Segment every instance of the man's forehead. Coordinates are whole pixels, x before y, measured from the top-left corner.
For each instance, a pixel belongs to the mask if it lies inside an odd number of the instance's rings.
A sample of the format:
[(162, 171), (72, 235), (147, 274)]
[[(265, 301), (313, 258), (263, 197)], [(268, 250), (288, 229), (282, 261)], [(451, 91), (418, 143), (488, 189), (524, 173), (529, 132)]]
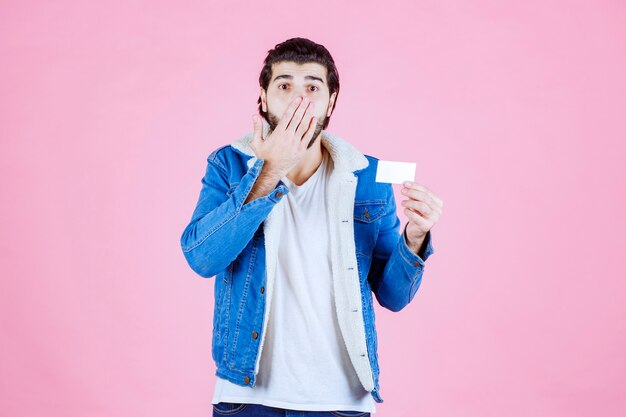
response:
[(326, 67), (318, 63), (314, 62), (299, 64), (295, 62), (287, 61), (283, 61), (281, 62), (272, 64), (272, 76), (271, 81), (273, 82), (277, 77), (284, 78), (289, 78), (320, 79), (325, 84), (327, 72)]

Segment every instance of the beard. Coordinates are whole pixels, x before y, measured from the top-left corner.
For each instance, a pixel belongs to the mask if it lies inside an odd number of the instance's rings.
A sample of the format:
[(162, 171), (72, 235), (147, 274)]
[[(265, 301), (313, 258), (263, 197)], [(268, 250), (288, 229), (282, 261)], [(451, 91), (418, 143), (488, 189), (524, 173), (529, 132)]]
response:
[[(317, 121), (314, 132), (312, 138), (308, 144), (306, 149), (308, 150), (315, 142), (323, 129), (323, 126), (327, 118), (325, 112), (324, 118)], [(269, 128), (268, 137), (272, 133), (280, 121), (280, 119), (274, 114), (268, 111), (267, 115), (268, 119)]]

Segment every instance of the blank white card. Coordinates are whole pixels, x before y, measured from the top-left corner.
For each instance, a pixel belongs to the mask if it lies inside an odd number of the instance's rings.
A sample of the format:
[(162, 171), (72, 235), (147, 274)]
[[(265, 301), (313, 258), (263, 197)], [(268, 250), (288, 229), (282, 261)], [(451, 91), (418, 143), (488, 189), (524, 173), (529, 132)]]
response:
[(409, 181), (414, 182), (416, 169), (416, 163), (405, 162), (387, 161), (379, 160), (378, 163), (376, 175), (376, 182), (394, 183), (401, 184), (405, 181)]

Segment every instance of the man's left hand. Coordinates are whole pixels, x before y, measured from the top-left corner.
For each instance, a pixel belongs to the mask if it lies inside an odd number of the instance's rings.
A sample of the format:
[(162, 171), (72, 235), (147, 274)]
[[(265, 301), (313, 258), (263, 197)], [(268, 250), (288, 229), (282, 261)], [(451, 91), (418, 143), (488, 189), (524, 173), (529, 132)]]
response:
[(409, 221), (406, 227), (406, 236), (408, 241), (408, 245), (418, 251), (427, 233), (434, 225), (442, 214), (443, 202), (440, 198), (424, 185), (408, 181), (403, 183), (402, 194), (408, 197), (401, 202)]

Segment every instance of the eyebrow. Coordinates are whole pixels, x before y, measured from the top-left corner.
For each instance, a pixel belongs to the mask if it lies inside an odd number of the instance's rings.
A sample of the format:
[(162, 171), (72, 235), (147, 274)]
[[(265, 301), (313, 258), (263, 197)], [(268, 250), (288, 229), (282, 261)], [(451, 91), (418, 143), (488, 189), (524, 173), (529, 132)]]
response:
[[(272, 82), (272, 83), (281, 78), (292, 80), (294, 78), (292, 75), (288, 75), (284, 74), (276, 77), (274, 79)], [(321, 78), (314, 76), (308, 75), (304, 77), (307, 80), (313, 80), (321, 82), (323, 85), (324, 83), (324, 82)]]

